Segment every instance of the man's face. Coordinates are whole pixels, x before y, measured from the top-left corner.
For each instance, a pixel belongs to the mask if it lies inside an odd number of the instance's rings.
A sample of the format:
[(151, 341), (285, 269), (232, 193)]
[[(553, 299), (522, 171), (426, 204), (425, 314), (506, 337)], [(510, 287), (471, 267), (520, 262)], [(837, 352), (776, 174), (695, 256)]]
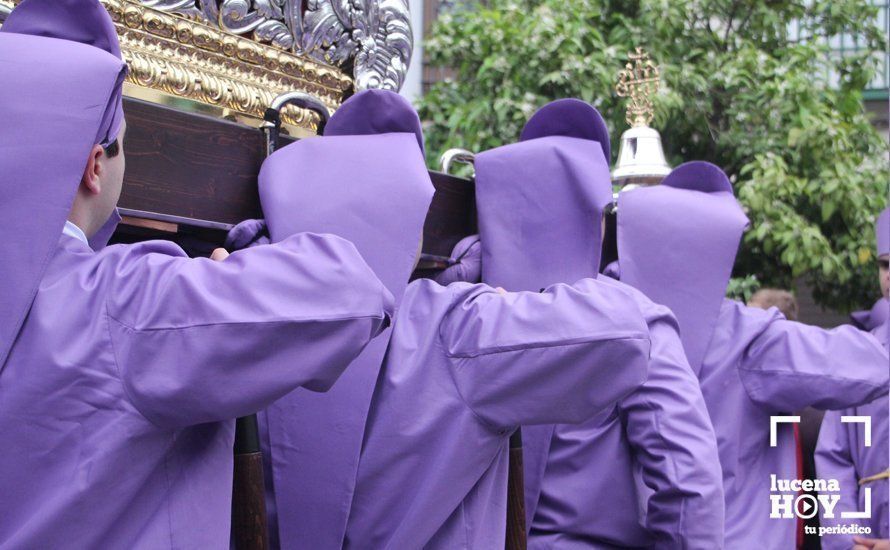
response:
[(879, 257), (878, 261), (879, 267), (879, 277), (882, 295), (886, 299), (890, 299), (890, 264), (890, 254), (886, 254)]

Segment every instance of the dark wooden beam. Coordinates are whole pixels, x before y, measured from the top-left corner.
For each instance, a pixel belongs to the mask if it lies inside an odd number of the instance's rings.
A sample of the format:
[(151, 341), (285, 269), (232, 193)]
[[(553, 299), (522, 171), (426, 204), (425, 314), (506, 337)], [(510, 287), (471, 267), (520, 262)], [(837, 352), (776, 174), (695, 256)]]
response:
[[(245, 219), (262, 217), (257, 192), (257, 177), (263, 158), (265, 146), (261, 131), (243, 124), (179, 110), (126, 97), (124, 105), (128, 126), (125, 141), (127, 167), (120, 207), (152, 213), (230, 224), (235, 224)], [(474, 189), (471, 181), (437, 172), (430, 172), (436, 191), (424, 228), (424, 253), (447, 257), (458, 240), (476, 231)], [(122, 228), (117, 240), (125, 242), (146, 237), (145, 228)], [(218, 243), (225, 233), (202, 230), (200, 236)], [(178, 223), (181, 232), (189, 232), (188, 224)], [(159, 238), (171, 238), (170, 235), (159, 234)], [(282, 142), (289, 143), (293, 139), (285, 137)]]

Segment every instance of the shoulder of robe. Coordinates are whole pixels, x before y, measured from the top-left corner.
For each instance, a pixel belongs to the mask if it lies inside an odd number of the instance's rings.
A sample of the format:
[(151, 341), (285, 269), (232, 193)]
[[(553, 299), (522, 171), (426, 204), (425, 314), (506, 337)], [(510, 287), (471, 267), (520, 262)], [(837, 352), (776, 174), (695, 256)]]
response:
[(773, 307), (765, 310), (761, 308), (747, 305), (741, 302), (726, 298), (723, 302), (718, 319), (718, 325), (722, 327), (731, 327), (735, 340), (754, 339), (776, 321), (786, 320), (784, 316), (777, 308)]
[[(431, 306), (435, 302), (445, 301), (449, 302), (453, 301), (450, 286), (443, 286), (432, 279), (424, 278), (420, 278), (410, 282), (406, 288), (399, 307), (399, 311), (407, 311), (422, 304), (427, 307)], [(427, 309), (423, 307), (420, 309)]]
[(181, 247), (172, 242), (160, 240), (154, 240), (131, 244), (117, 244), (108, 246), (92, 254), (91, 268), (95, 276), (101, 277), (109, 277), (116, 288), (122, 284), (129, 286), (138, 278), (165, 271), (164, 267), (175, 261), (188, 260), (188, 256)]
[(182, 248), (173, 242), (161, 240), (152, 240), (131, 244), (117, 244), (108, 246), (97, 252), (94, 256), (97, 262), (115, 263), (122, 267), (139, 262), (146, 259), (153, 259), (161, 261), (166, 257), (170, 259), (188, 259), (188, 256)]
[(667, 322), (675, 326), (679, 330), (676, 318), (671, 310), (666, 306), (654, 302), (641, 291), (627, 284), (606, 275), (601, 274), (596, 279), (598, 282), (607, 286), (621, 290), (631, 297), (636, 303), (648, 324), (660, 321)]
[(461, 281), (443, 285), (432, 279), (426, 278), (421, 278), (413, 281), (408, 285), (406, 293), (438, 295), (457, 296), (464, 296), (471, 292), (478, 287), (485, 290), (492, 290), (492, 288), (482, 283), (472, 283)]

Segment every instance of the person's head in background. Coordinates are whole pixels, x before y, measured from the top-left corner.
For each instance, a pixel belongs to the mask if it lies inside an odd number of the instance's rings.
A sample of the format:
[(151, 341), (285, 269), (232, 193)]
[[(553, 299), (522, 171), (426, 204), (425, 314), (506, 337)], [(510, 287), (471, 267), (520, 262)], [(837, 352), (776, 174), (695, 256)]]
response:
[(798, 317), (798, 305), (792, 293), (785, 290), (765, 288), (757, 291), (751, 298), (748, 303), (749, 306), (767, 309), (771, 307), (776, 307), (789, 320), (796, 321)]

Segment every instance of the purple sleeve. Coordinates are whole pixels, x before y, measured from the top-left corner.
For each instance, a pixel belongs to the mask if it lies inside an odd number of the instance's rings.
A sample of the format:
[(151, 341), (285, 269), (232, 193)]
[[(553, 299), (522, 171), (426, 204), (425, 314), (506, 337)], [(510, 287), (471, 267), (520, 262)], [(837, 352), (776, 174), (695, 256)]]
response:
[(649, 324), (652, 343), (648, 381), (622, 401), (619, 408), (629, 442), (642, 471), (642, 480), (651, 491), (646, 516), (646, 525), (657, 548), (720, 548), (723, 544), (724, 520), (724, 500), (722, 476), (716, 438), (698, 382), (686, 359), (678, 333), (676, 322), (668, 310), (659, 306), (652, 306)]
[(500, 429), (526, 424), (575, 423), (585, 420), (601, 409), (614, 404), (646, 380), (649, 345), (648, 328), (633, 298), (627, 293), (586, 278), (572, 286), (561, 284), (552, 286), (541, 293), (525, 292), (501, 294), (485, 285), (454, 284), (449, 288), (458, 295), (452, 308), (440, 326), (440, 339), (450, 360), (454, 379), (461, 396), (478, 417)]
[(326, 391), (370, 340), (386, 326), (392, 306), (392, 298), (349, 242), (334, 236), (299, 234), (278, 243), (235, 252), (222, 262), (145, 252), (153, 248), (168, 251), (155, 242), (136, 246), (121, 259), (107, 303), (108, 323), (116, 360), (127, 393), (141, 413), (158, 425), (181, 426), (238, 417), (253, 413), (301, 385), (316, 391)]
[(451, 260), (455, 263), (434, 276), (434, 280), (441, 285), (446, 286), (455, 282), (462, 282), (477, 283), (481, 281), (481, 243), (479, 235), (471, 235), (463, 239), (456, 244), (451, 255)]
[(841, 409), (869, 402), (887, 392), (890, 360), (886, 351), (874, 337), (851, 326), (844, 326), (831, 330), (827, 330), (779, 318), (770, 323), (748, 347), (739, 368), (740, 376), (750, 398), (766, 409), (777, 412), (799, 410), (809, 406), (821, 409)]
[[(858, 512), (859, 495), (858, 490), (858, 477), (851, 453), (851, 444), (846, 427), (841, 421), (841, 411), (828, 411), (824, 416), (819, 435), (815, 454), (816, 472), (818, 479), (836, 479), (841, 489), (840, 498), (834, 509), (832, 518), (825, 517), (824, 509), (820, 506), (820, 526), (863, 525), (860, 521), (854, 518), (841, 518), (841, 512)], [(847, 550), (853, 546), (853, 538), (849, 535), (831, 535), (825, 534), (821, 540), (823, 550)]]

